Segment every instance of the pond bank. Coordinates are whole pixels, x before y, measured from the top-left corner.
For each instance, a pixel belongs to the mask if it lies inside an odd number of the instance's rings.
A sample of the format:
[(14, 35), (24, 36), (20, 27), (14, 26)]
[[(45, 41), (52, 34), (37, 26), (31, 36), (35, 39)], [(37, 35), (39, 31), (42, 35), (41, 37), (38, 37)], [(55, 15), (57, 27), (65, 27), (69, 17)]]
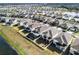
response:
[(18, 55), (18, 54), (15, 49), (10, 46), (5, 40), (3, 37), (2, 33), (0, 31), (0, 55)]
[[(16, 53), (20, 55), (24, 54), (21, 50), (20, 51), (18, 47), (20, 47), (16, 45), (3, 33), (0, 29), (0, 34), (4, 39), (6, 42), (7, 44), (8, 42), (8, 44), (11, 48), (16, 51)], [(10, 46), (10, 45), (11, 45), (12, 46)]]

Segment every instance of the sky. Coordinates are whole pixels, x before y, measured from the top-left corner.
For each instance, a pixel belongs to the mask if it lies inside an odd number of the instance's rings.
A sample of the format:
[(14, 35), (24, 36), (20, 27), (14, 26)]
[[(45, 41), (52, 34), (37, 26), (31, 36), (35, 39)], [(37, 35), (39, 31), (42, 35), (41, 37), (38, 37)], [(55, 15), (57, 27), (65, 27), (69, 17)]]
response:
[(74, 3), (79, 3), (79, 0), (0, 0), (0, 3), (71, 3), (69, 2)]

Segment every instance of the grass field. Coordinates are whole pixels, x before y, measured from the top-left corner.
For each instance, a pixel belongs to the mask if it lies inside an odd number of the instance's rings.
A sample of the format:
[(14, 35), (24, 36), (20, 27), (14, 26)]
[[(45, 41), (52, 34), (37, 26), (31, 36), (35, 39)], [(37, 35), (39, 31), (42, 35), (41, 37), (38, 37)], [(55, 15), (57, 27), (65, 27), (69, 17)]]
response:
[(16, 44), (12, 41), (4, 34), (2, 30), (0, 30), (0, 34), (3, 38), (4, 36), (4, 38), (12, 47), (12, 48), (16, 49), (16, 50), (19, 55), (26, 54), (23, 48), (20, 47), (19, 44)]
[(75, 35), (79, 36), (79, 32), (78, 32), (73, 35)]

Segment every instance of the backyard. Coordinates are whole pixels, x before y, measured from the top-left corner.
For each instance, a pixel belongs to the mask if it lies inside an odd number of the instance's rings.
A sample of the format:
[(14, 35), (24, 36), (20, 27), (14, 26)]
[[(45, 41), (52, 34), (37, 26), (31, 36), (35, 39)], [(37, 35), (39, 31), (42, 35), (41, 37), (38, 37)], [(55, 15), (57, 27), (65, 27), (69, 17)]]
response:
[(56, 51), (52, 51), (52, 52), (48, 50), (43, 50), (38, 47), (31, 42), (26, 39), (19, 34), (14, 28), (7, 26), (2, 26), (0, 23), (0, 35), (2, 35), (9, 44), (16, 50), (18, 54), (23, 55), (56, 55), (58, 53)]

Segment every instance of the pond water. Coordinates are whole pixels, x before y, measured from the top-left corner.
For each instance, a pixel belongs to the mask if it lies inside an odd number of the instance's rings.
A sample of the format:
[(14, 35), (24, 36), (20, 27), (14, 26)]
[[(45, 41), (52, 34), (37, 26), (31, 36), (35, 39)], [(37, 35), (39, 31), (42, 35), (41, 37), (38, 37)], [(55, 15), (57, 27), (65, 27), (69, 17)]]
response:
[(0, 55), (17, 55), (17, 52), (6, 42), (2, 36), (0, 36)]

